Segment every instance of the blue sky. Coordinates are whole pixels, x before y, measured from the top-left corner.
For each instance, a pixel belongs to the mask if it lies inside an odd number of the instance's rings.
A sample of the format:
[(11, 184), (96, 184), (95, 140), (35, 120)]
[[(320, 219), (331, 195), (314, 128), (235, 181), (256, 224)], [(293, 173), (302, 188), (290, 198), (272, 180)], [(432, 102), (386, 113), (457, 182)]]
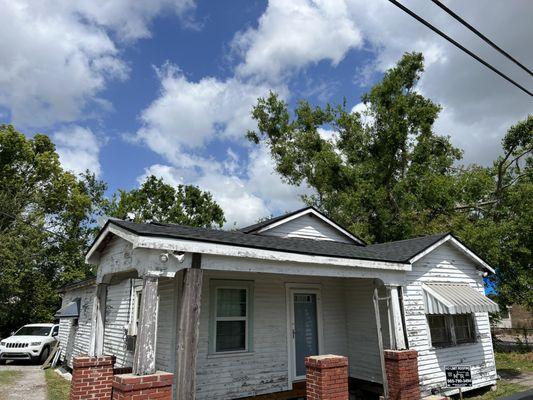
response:
[[(211, 192), (225, 210), (229, 226), (252, 223), (261, 217), (300, 207), (299, 196), (309, 189), (286, 186), (275, 174), (266, 149), (249, 145), (244, 138), (245, 131), (255, 127), (248, 113), (258, 97), (275, 90), (292, 105), (303, 97), (314, 104), (339, 103), (345, 96), (349, 107), (361, 110), (360, 97), (405, 51), (422, 51), (426, 58), (426, 71), (418, 89), (444, 107), (436, 131), (450, 136), (455, 144), (465, 150), (464, 162), (487, 164), (499, 154), (499, 142), (509, 125), (531, 113), (531, 101), (522, 93), (439, 38), (384, 0), (370, 2), (361, 0), (225, 1), (159, 0), (69, 2), (53, 1), (42, 4), (26, 0), (0, 1), (3, 10), (0, 19), (0, 122), (11, 123), (29, 135), (39, 131), (50, 135), (56, 142), (63, 166), (76, 172), (89, 168), (109, 184), (109, 192), (136, 187), (151, 172), (172, 183), (195, 184)], [(528, 42), (533, 9), (525, 0), (483, 2), (484, 14), (479, 14), (481, 0), (469, 2), (449, 1), (450, 6), (527, 65), (533, 65), (533, 53)], [(522, 83), (529, 84), (528, 77), (425, 0), (414, 0), (408, 5)]]

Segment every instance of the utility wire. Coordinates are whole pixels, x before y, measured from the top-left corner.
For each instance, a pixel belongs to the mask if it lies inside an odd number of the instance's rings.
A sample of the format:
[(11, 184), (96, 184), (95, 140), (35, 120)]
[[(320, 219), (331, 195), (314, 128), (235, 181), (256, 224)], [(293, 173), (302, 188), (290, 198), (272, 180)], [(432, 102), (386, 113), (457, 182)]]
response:
[(14, 215), (5, 212), (1, 210), (0, 209), (0, 214), (1, 214), (15, 221), (21, 222), (27, 225), (45, 232), (49, 233), (58, 237), (62, 239), (69, 240), (67, 237), (57, 232), (55, 232), (42, 226), (37, 226), (32, 223), (21, 218), (19, 218)]
[(435, 4), (462, 24), (492, 47), (506, 57), (512, 61), (522, 69), (528, 73), (529, 75), (533, 76), (533, 72), (528, 68), (521, 63), (508, 53), (497, 45), (466, 21), (464, 19), (438, 0), (430, 0)]
[(524, 87), (516, 82), (487, 62), (469, 50), (452, 38), (434, 26), (400, 3), (395, 0), (389, 0), (389, 1), (408, 14), (423, 24), (448, 41), (460, 49), (464, 52), (469, 55), (506, 80), (517, 87), (530, 96), (533, 97), (533, 93), (528, 90)]

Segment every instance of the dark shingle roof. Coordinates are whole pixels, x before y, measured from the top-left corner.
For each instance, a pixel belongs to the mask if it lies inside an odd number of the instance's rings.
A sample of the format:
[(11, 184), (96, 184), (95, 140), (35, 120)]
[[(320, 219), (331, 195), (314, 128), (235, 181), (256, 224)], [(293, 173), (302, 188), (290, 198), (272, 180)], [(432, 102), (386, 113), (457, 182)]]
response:
[(239, 229), (240, 232), (247, 233), (251, 233), (278, 221), (284, 219), (301, 212), (312, 208), (314, 207), (305, 207), (300, 209), (268, 219), (262, 221)]
[(295, 238), (283, 238), (272, 236), (263, 236), (244, 233), (240, 231), (227, 231), (170, 224), (150, 223), (136, 223), (128, 221), (110, 220), (109, 222), (138, 235), (172, 238), (246, 247), (292, 253), (353, 259), (358, 259), (407, 263), (410, 258), (439, 240), (446, 235), (436, 235), (397, 242), (393, 242), (380, 245), (362, 246), (330, 241)]

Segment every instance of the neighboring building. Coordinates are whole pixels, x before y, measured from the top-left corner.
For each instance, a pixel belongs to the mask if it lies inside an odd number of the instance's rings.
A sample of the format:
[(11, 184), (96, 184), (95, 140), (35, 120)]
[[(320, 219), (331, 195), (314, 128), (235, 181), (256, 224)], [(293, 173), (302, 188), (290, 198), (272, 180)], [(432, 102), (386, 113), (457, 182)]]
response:
[(516, 304), (510, 307), (510, 313), (511, 327), (518, 329), (533, 329), (533, 312), (529, 310), (526, 307)]
[[(62, 340), (64, 356), (69, 363), (72, 354), (86, 353), (116, 355), (116, 367), (131, 367), (140, 374), (152, 369), (176, 372), (178, 382), (187, 368), (197, 399), (232, 399), (279, 392), (279, 398), (290, 398), (305, 378), (304, 356), (329, 353), (348, 356), (351, 383), (357, 385), (364, 381), (381, 386), (386, 379), (383, 357), (383, 349), (414, 349), (418, 351), (418, 375), (423, 396), (438, 392), (457, 393), (445, 388), (445, 365), (467, 364), (472, 367), (474, 388), (496, 384), (496, 373), (488, 313), (498, 311), (497, 305), (484, 295), (483, 274), (495, 271), (451, 234), (442, 234), (370, 246), (313, 208), (306, 208), (236, 231), (224, 231), (159, 223), (143, 224), (109, 219), (88, 252), (87, 261), (99, 267), (95, 285), (65, 287), (63, 306), (78, 298), (82, 299), (77, 332), (61, 320), (61, 338), (74, 337), (74, 342)], [(92, 310), (92, 331), (81, 334), (81, 323), (89, 317), (83, 310)], [(84, 309), (84, 296), (92, 294), (94, 300)], [(194, 329), (198, 320), (198, 334)]]

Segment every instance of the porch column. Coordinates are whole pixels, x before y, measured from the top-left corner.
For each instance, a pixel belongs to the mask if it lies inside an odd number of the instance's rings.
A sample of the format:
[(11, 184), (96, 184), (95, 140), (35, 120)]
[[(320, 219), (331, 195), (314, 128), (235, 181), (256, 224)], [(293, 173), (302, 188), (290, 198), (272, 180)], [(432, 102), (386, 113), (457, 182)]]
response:
[(95, 357), (103, 355), (104, 329), (105, 312), (107, 289), (107, 284), (101, 283), (97, 285), (95, 294), (93, 298), (93, 309), (91, 317), (91, 338), (89, 346), (89, 355)]
[(158, 277), (148, 274), (143, 277), (143, 287), (140, 310), (140, 319), (133, 363), (133, 374), (138, 375), (147, 375), (156, 373), (155, 363), (156, 355), (156, 339), (158, 311)]
[(192, 263), (191, 268), (185, 270), (183, 287), (180, 305), (178, 337), (176, 359), (177, 363), (176, 368), (176, 396), (177, 400), (195, 400), (196, 376), (196, 361), (199, 337), (199, 323), (201, 303), (203, 272), (201, 268), (201, 254), (194, 253), (192, 257)]
[(391, 322), (394, 342), (391, 343), (391, 347), (396, 350), (401, 350), (406, 349), (406, 344), (404, 330), (403, 326), (402, 311), (402, 305), (400, 302), (400, 295), (401, 287), (395, 286), (389, 287), (390, 293), (390, 313), (392, 318)]

